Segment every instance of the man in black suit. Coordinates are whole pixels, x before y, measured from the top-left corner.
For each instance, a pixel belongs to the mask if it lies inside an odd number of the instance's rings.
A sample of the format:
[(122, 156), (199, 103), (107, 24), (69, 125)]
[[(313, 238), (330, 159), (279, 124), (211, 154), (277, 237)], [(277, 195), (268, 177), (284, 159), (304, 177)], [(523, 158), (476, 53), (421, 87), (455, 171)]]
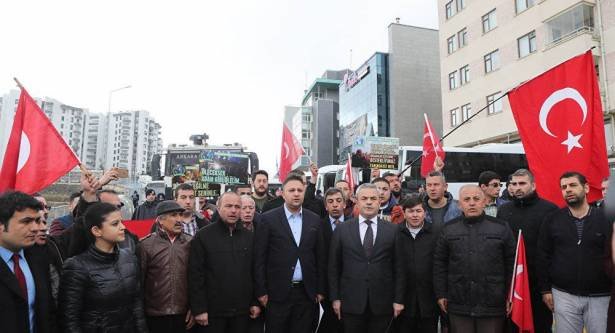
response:
[(405, 292), (405, 273), (403, 251), (399, 237), (398, 226), (383, 221), (377, 218), (379, 207), (379, 192), (374, 184), (363, 184), (358, 189), (356, 195), (360, 216), (337, 226), (332, 236), (328, 269), (330, 298), (335, 312), (339, 319), (343, 320), (344, 331), (348, 333), (362, 332), (377, 333), (385, 332), (391, 323), (404, 309), (403, 303)]
[[(346, 200), (342, 191), (336, 188), (329, 188), (325, 193), (324, 199), (327, 215), (322, 221), (323, 233), (327, 251), (328, 254), (329, 247), (333, 232), (338, 225), (352, 218), (344, 216), (344, 212), (346, 205)], [(341, 323), (333, 311), (332, 304), (330, 298), (326, 297), (322, 302), (323, 314), (320, 324), (318, 327), (318, 333), (342, 333), (342, 328)]]
[(37, 231), (42, 228), (40, 210), (42, 210), (41, 204), (33, 197), (21, 192), (7, 192), (0, 197), (0, 305), (3, 309), (0, 313), (1, 332), (6, 333), (39, 333), (54, 332), (53, 314), (53, 306), (51, 298), (48, 267), (44, 252), (33, 248)]
[(263, 214), (261, 222), (255, 231), (254, 259), (255, 271), (255, 287), (258, 300), (267, 310), (266, 325), (268, 333), (306, 333), (311, 332), (315, 314), (315, 304), (323, 299), (326, 282), (326, 251), (319, 217), (306, 209), (302, 209), (305, 187), (302, 178), (291, 174), (284, 180), (283, 189), (284, 205)]

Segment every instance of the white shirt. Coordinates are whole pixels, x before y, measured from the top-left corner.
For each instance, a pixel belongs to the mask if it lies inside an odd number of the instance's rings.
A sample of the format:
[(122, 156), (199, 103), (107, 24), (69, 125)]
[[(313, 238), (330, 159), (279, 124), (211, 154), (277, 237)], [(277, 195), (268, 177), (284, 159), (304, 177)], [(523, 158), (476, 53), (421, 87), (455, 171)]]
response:
[[(363, 240), (365, 236), (368, 226), (368, 224), (364, 222), (368, 220), (361, 215), (359, 215), (359, 229), (361, 242), (363, 245)], [(371, 226), (373, 235), (373, 239), (374, 243), (375, 244), (377, 233), (378, 220), (377, 216), (376, 216), (369, 220), (371, 220), (372, 221)]]
[(416, 237), (422, 228), (423, 226), (416, 228), (410, 227), (407, 223), (406, 225), (407, 229), (410, 231), (411, 235), (415, 240), (416, 238)]
[[(337, 220), (329, 215), (330, 223), (332, 227), (333, 232), (334, 231), (337, 225), (335, 224), (335, 220)], [(337, 219), (340, 223), (344, 222), (344, 216), (342, 215)]]

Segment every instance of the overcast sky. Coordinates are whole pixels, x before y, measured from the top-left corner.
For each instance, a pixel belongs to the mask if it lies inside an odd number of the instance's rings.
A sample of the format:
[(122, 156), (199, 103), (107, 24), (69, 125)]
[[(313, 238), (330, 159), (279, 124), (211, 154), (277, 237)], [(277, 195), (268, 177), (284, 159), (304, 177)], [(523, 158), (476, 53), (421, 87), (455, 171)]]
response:
[(239, 142), (258, 153), (262, 167), (273, 172), (279, 153), (283, 108), (287, 105), (298, 105), (307, 86), (327, 69), (342, 69), (350, 66), (352, 49), (352, 69), (356, 68), (376, 51), (387, 51), (387, 26), (399, 16), (403, 24), (432, 28), (437, 28), (436, 0), (323, 0), (167, 1), (29, 1), (23, 0), (0, 3), (1, 20), (0, 95), (14, 88), (13, 76), (19, 78), (33, 96), (50, 96), (70, 105), (87, 108), (93, 112), (107, 112), (109, 90), (128, 85), (133, 87), (113, 94), (112, 110), (138, 109), (149, 111), (162, 126), (164, 146), (170, 143), (188, 143), (189, 134), (208, 132), (211, 144)]

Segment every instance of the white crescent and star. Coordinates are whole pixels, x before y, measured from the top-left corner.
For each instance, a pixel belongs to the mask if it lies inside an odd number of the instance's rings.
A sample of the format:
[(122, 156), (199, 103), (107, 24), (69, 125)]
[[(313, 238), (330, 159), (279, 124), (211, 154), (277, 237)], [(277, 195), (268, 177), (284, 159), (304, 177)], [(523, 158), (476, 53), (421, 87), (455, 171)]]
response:
[(25, 132), (22, 131), (21, 136), (20, 144), (20, 148), (18, 160), (17, 173), (22, 169), (28, 160), (30, 153), (31, 148), (29, 139)]
[(289, 148), (287, 143), (285, 142), (283, 142), (283, 147), (285, 154), (284, 159), (288, 159), (289, 152)]
[[(588, 111), (586, 102), (582, 95), (575, 89), (568, 87), (554, 92), (545, 100), (541, 107), (539, 115), (539, 122), (541, 127), (544, 132), (552, 137), (556, 137), (547, 126), (547, 119), (553, 107), (558, 103), (567, 99), (571, 99), (577, 103), (581, 109), (583, 116), (581, 126), (585, 123)], [(567, 150), (569, 154), (574, 148), (583, 148), (579, 141), (583, 134), (575, 135), (569, 131), (568, 131), (567, 139), (560, 144), (567, 146)]]
[[(522, 265), (517, 265), (516, 276), (517, 276), (523, 273), (524, 269), (524, 266)], [(523, 297), (522, 299), (517, 293), (516, 290), (514, 290), (513, 295), (515, 298), (521, 301), (523, 301)]]

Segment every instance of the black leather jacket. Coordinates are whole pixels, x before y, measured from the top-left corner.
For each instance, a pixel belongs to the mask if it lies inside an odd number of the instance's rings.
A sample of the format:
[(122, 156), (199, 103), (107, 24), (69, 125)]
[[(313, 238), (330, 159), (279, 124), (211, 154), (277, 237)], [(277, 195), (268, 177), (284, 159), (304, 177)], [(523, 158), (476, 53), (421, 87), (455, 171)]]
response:
[(113, 253), (103, 253), (91, 245), (88, 250), (66, 261), (62, 278), (59, 298), (61, 322), (64, 332), (94, 332), (117, 333), (147, 332), (142, 303), (140, 281), (138, 275), (138, 264), (136, 256), (127, 250), (116, 248)]

